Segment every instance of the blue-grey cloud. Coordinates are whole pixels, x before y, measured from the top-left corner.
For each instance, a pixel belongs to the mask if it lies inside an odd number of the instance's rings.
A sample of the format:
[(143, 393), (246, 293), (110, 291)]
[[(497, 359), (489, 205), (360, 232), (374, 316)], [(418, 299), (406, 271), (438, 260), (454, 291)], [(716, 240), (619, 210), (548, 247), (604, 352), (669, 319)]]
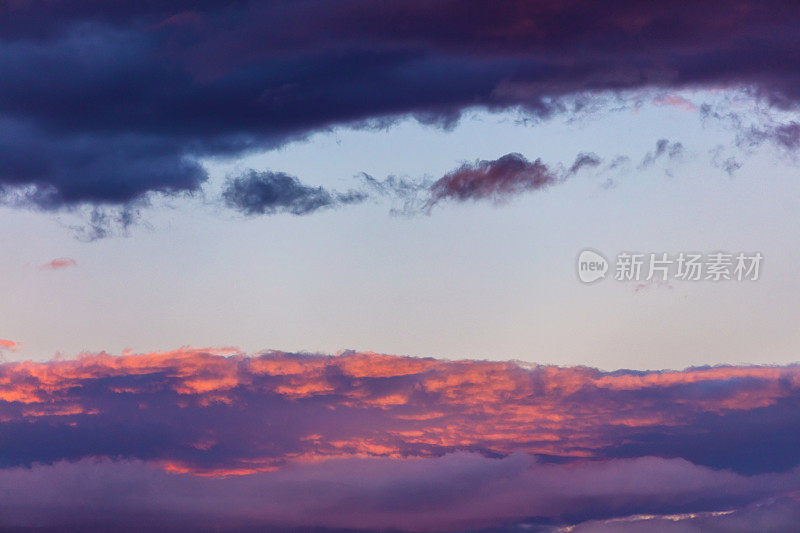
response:
[(578, 155), (573, 163), (568, 170), (568, 175), (572, 175), (575, 174), (584, 168), (595, 168), (602, 164), (602, 159), (597, 154), (589, 152), (583, 152)]
[(344, 193), (331, 192), (322, 187), (313, 187), (302, 184), (297, 178), (281, 172), (261, 171), (250, 170), (242, 175), (228, 179), (222, 194), (225, 205), (248, 215), (262, 215), (283, 212), (299, 215), (306, 215), (321, 209), (362, 202), (367, 199), (366, 193), (355, 191)]
[(655, 164), (660, 159), (665, 158), (671, 160), (678, 158), (684, 152), (684, 147), (682, 143), (678, 142), (673, 142), (666, 139), (661, 139), (657, 141), (655, 150), (646, 154), (639, 166), (640, 169), (648, 168)]
[(659, 87), (667, 89), (746, 86), (778, 108), (796, 108), (800, 95), (797, 25), (800, 21), (800, 7), (790, 2), (740, 0), (735, 7), (709, 0), (688, 3), (669, 0), (645, 3), (621, 0), (600, 4), (584, 0), (545, 3), (435, 0), (396, 2), (305, 0), (296, 2), (178, 1), (164, 3), (68, 1), (40, 3), (17, 1), (0, 3), (0, 186), (6, 196), (24, 190), (27, 204), (54, 209), (84, 203), (124, 205), (154, 192), (171, 194), (196, 191), (207, 178), (197, 159), (274, 147), (333, 125), (391, 121), (396, 116), (411, 115), (431, 123), (451, 126), (465, 108), (476, 106), (492, 109), (520, 108), (544, 116), (559, 108), (559, 98), (580, 94)]

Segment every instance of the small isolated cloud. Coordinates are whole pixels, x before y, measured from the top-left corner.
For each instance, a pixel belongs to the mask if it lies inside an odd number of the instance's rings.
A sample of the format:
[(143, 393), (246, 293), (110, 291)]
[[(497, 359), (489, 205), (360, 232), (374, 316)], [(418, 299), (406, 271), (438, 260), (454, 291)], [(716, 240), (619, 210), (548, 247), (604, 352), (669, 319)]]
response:
[(645, 156), (639, 166), (641, 169), (650, 167), (656, 163), (659, 160), (665, 157), (670, 160), (680, 157), (684, 150), (684, 146), (679, 142), (672, 142), (666, 139), (659, 139), (656, 144), (656, 149)]
[(56, 258), (47, 263), (40, 266), (40, 269), (45, 270), (54, 270), (77, 266), (77, 264), (75, 260), (71, 258)]
[(672, 94), (668, 94), (657, 97), (653, 101), (654, 105), (674, 107), (688, 111), (695, 112), (699, 110), (691, 101), (680, 95)]
[(77, 240), (85, 242), (92, 242), (96, 240), (114, 237), (128, 237), (130, 228), (136, 225), (149, 225), (142, 220), (139, 207), (147, 205), (146, 201), (138, 201), (127, 205), (111, 206), (84, 206), (70, 210), (77, 216), (78, 222), (66, 226)]
[(710, 151), (712, 166), (719, 168), (726, 172), (731, 177), (743, 166), (742, 162), (734, 156), (725, 154), (725, 146), (720, 145)]
[(530, 161), (518, 153), (509, 153), (495, 160), (477, 160), (471, 163), (465, 163), (433, 183), (430, 188), (430, 198), (425, 206), (430, 207), (444, 200), (453, 200), (461, 202), (489, 199), (497, 202), (522, 193), (542, 189), (559, 181), (557, 174), (540, 160)]
[(412, 215), (418, 213), (421, 208), (425, 203), (431, 184), (430, 180), (424, 180), (416, 181), (400, 177), (394, 175), (390, 175), (383, 180), (379, 180), (372, 176), (366, 173), (361, 173), (360, 177), (371, 191), (378, 196), (388, 197), (400, 204), (400, 208), (393, 208), (391, 213), (396, 214)]
[(222, 194), (225, 205), (248, 215), (269, 215), (279, 213), (290, 213), (296, 215), (306, 215), (322, 209), (363, 202), (367, 198), (367, 194), (357, 191), (350, 191), (346, 193), (335, 193), (324, 188), (304, 185), (295, 177), (282, 172), (262, 171), (249, 170), (242, 175), (228, 179)]
[(14, 341), (6, 339), (0, 339), (0, 351), (4, 350), (15, 351), (19, 348), (20, 344)]
[(602, 159), (597, 154), (582, 152), (576, 158), (576, 159), (570, 167), (568, 171), (568, 175), (572, 175), (575, 174), (583, 168), (587, 167), (592, 168), (598, 167), (602, 163)]
[(611, 161), (607, 166), (607, 170), (613, 170), (623, 168), (631, 163), (630, 157), (623, 155), (619, 155), (615, 157)]

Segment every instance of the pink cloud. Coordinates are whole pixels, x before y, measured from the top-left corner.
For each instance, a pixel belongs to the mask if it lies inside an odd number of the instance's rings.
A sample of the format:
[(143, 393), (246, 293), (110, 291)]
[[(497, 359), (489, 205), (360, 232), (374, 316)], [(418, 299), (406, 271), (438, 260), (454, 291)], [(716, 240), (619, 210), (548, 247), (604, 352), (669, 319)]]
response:
[[(621, 456), (678, 456), (712, 466), (722, 460), (727, 467), (749, 472), (782, 467), (796, 459), (780, 446), (794, 431), (782, 424), (757, 429), (776, 447), (776, 454), (751, 455), (752, 443), (728, 432), (729, 423), (743, 427), (762, 423), (762, 412), (788, 413), (800, 395), (800, 367), (731, 366), (655, 372), (618, 371), (609, 373), (585, 367), (523, 366), (512, 362), (456, 361), (349, 352), (340, 356), (302, 355), (272, 352), (251, 358), (238, 351), (185, 348), (168, 352), (115, 356), (102, 353), (46, 363), (25, 362), (0, 364), (0, 419), (27, 427), (41, 422), (45, 435), (68, 427), (75, 440), (69, 450), (78, 457), (119, 456), (123, 448), (131, 457), (146, 459), (169, 471), (211, 476), (255, 473), (342, 457), (433, 457), (464, 450), (502, 456), (521, 452), (573, 461)], [(21, 463), (67, 459), (58, 452), (31, 448), (27, 431), (5, 433), (6, 441), (27, 451), (15, 459)], [(130, 437), (108, 449), (101, 446), (105, 428)], [(705, 443), (706, 434), (734, 448), (719, 456)], [(151, 435), (138, 426), (141, 416), (161, 430)]]
[(461, 201), (491, 199), (499, 201), (521, 193), (543, 189), (557, 182), (558, 178), (554, 172), (540, 160), (530, 161), (519, 153), (509, 153), (496, 160), (480, 160), (470, 163), (464, 163), (458, 168), (450, 172), (432, 184), (430, 188), (430, 198), (427, 203), (428, 208), (443, 200), (450, 199)]
[[(800, 366), (726, 366), (667, 371), (602, 371), (590, 368), (525, 365), (512, 362), (415, 358), (365, 352), (328, 356), (270, 352), (251, 357), (235, 349), (180, 349), (172, 351), (115, 356), (104, 353), (84, 354), (75, 359), (0, 364), (0, 486), (16, 487), (0, 504), (0, 527), (64, 526), (88, 530), (109, 529), (131, 516), (162, 529), (193, 530), (213, 524), (217, 530), (324, 528), (395, 529), (422, 531), (527, 525), (541, 528), (575, 525), (609, 531), (630, 526), (636, 531), (658, 531), (677, 517), (687, 524), (746, 523), (748, 506), (774, 498), (790, 498), (799, 488)], [(775, 521), (796, 516), (776, 509)]]
[(684, 97), (679, 95), (670, 94), (654, 98), (653, 103), (659, 106), (668, 106), (682, 109), (686, 111), (695, 112), (697, 111), (697, 107), (690, 101)]
[(4, 339), (0, 339), (0, 350), (7, 350), (14, 351), (19, 348), (20, 344), (11, 340)]
[(69, 258), (56, 258), (51, 261), (40, 266), (40, 269), (45, 270), (53, 270), (65, 268), (77, 266), (76, 260)]

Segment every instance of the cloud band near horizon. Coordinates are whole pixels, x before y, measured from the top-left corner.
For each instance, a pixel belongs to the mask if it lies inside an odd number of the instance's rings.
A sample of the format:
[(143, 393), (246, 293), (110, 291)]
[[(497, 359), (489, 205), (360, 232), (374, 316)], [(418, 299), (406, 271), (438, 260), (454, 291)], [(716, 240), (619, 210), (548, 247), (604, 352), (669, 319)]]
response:
[[(117, 513), (132, 513), (132, 525), (149, 520), (187, 530), (209, 518), (223, 530), (241, 527), (345, 527), (437, 530), (532, 521), (541, 527), (590, 521), (605, 528), (607, 519), (640, 514), (693, 513), (691, 521), (723, 508), (746, 514), (748, 506), (766, 498), (789, 498), (776, 519), (796, 516), (800, 455), (800, 367), (726, 366), (669, 371), (602, 371), (584, 367), (533, 366), (514, 362), (456, 361), (349, 352), (338, 357), (270, 352), (251, 357), (235, 350), (187, 349), (135, 355), (86, 354), (73, 360), (0, 364), (0, 478), (18, 486), (6, 499), (7, 515), (24, 521), (44, 514), (52, 523), (65, 524), (54, 491), (44, 491), (18, 507), (12, 503), (50, 483), (63, 489), (79, 477), (89, 480), (78, 493), (97, 493), (105, 510), (92, 515), (90, 504), (74, 502), (74, 520), (114, 521)], [(165, 497), (135, 501), (116, 489), (124, 485)], [(173, 499), (190, 494), (188, 518)], [(324, 487), (350, 478), (349, 488), (331, 492)], [(216, 511), (203, 510), (202, 499), (214, 498)], [(269, 492), (276, 503), (265, 507), (260, 495)], [(470, 510), (473, 499), (489, 498), (486, 505)], [(318, 496), (299, 499), (297, 491)], [(326, 513), (328, 504), (341, 512)]]
[(701, 465), (747, 473), (779, 471), (793, 467), (800, 459), (792, 440), (800, 433), (800, 370), (796, 367), (717, 367), (655, 372), (616, 371), (610, 373), (583, 367), (528, 366), (511, 362), (449, 361), (352, 352), (341, 356), (300, 355), (274, 352), (252, 357), (209, 350), (185, 349), (163, 353), (117, 356), (98, 354), (45, 363), (5, 363), (0, 366), (0, 466), (9, 467), (100, 457), (149, 461), (172, 471), (214, 475), (267, 471), (293, 464), (339, 457), (436, 457), (463, 450), (497, 458), (521, 451), (555, 462), (646, 456), (679, 457)]

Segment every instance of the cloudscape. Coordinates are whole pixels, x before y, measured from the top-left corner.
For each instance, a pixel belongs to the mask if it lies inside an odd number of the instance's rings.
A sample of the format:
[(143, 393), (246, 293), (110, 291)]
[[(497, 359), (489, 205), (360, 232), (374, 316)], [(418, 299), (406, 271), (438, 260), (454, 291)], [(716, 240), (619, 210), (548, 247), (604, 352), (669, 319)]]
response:
[[(304, 527), (434, 530), (531, 525), (556, 530), (556, 524), (597, 521), (601, 530), (616, 530), (609, 518), (635, 513), (653, 515), (638, 521), (657, 524), (674, 514), (686, 514), (680, 521), (724, 523), (748, 521), (749, 506), (780, 500), (786, 503), (761, 517), (781, 523), (800, 511), (795, 502), (800, 476), (796, 470), (800, 377), (798, 367), (710, 367), (658, 372), (604, 372), (585, 367), (532, 366), (517, 362), (453, 361), (356, 352), (330, 356), (274, 352), (250, 357), (232, 350), (183, 349), (170, 352), (126, 355), (86, 354), (77, 359), (40, 363), (7, 363), (0, 367), (3, 429), (1, 478), (9, 485), (2, 506), (8, 526), (108, 527), (120, 516), (131, 517), (126, 527), (205, 527), (209, 526), (289, 528)], [(83, 476), (79, 495), (67, 495), (67, 503), (50, 501), (53, 493)], [(193, 515), (184, 523), (181, 513)]]
[(791, 532), (800, 524), (800, 277), (798, 167), (800, 155), (800, 5), (786, 0), (607, 1), (567, 0), (172, 0), (0, 0), (0, 531), (168, 531)]

